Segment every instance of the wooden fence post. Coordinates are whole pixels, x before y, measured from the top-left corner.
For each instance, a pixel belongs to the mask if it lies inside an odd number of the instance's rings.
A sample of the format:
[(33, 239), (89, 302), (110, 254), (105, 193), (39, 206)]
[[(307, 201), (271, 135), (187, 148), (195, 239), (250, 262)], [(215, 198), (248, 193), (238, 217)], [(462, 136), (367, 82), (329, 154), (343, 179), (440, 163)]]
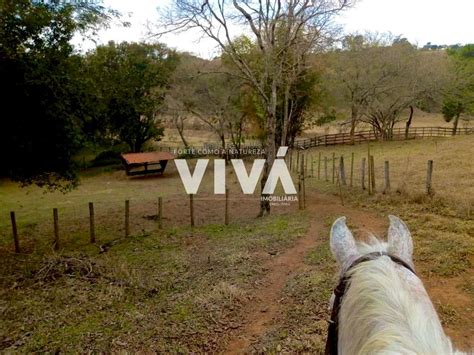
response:
[(302, 186), (301, 177), (299, 173), (298, 176), (298, 192), (297, 190), (298, 200), (299, 210), (302, 210)]
[(371, 179), (372, 178), (371, 171), (371, 161), (370, 148), (370, 144), (368, 141), (368, 149), (367, 154), (368, 152), (367, 161), (367, 184), (369, 196), (372, 192), (372, 188)]
[(125, 237), (128, 237), (130, 234), (130, 202), (131, 201), (127, 200), (125, 202)]
[(335, 154), (333, 151), (332, 158), (332, 182), (334, 185), (335, 181)]
[(12, 232), (14, 243), (15, 253), (20, 253), (20, 249), (19, 242), (17, 227), (15, 212), (11, 210), (10, 214), (12, 227)]
[(299, 208), (300, 210), (304, 209), (304, 165), (305, 167), (304, 160), (304, 155), (301, 155), (300, 160), (299, 179), (299, 185), (298, 183), (299, 189)]
[(297, 150), (296, 165), (296, 172), (298, 172), (298, 170), (300, 167), (300, 162), (299, 164), (300, 159), (300, 155), (299, 150)]
[(318, 161), (318, 180), (320, 180), (320, 176), (321, 160), (321, 152), (319, 152)]
[(325, 180), (326, 182), (329, 181), (328, 178), (328, 160), (326, 156), (324, 158), (325, 177)]
[(351, 158), (351, 162), (350, 179), (350, 187), (353, 187), (353, 180), (354, 164), (354, 154), (352, 151)]
[(163, 203), (161, 195), (158, 199), (158, 225), (159, 229), (162, 229), (163, 227), (162, 221), (163, 217)]
[(303, 179), (303, 187), (302, 185), (303, 193), (303, 209), (306, 209), (306, 194), (305, 183), (306, 179), (304, 177)]
[(307, 165), (307, 161), (305, 161), (305, 157), (303, 154), (301, 157), (302, 161), (301, 162), (301, 166), (303, 171), (302, 176), (302, 207), (304, 210), (306, 206), (305, 187), (305, 168)]
[(375, 169), (374, 156), (372, 155), (370, 156), (371, 162), (371, 189), (372, 193), (375, 193), (376, 188), (375, 179)]
[(95, 228), (95, 221), (94, 206), (92, 202), (89, 202), (89, 208), (90, 226), (90, 243), (95, 243), (96, 239)]
[(343, 194), (341, 186), (341, 180), (339, 175), (341, 170), (340, 170), (335, 174), (337, 175), (336, 179), (337, 181), (337, 185), (339, 189), (339, 194), (341, 199), (341, 203), (343, 207), (344, 205), (344, 201)]
[(225, 193), (225, 225), (228, 225), (229, 223), (229, 188), (226, 188)]
[(389, 193), (390, 189), (390, 183), (389, 166), (389, 161), (385, 161), (384, 166), (384, 172), (385, 182), (384, 193)]
[(427, 172), (426, 183), (426, 192), (428, 195), (432, 195), (432, 182), (433, 164), (433, 160), (428, 160)]
[(366, 189), (365, 184), (365, 172), (366, 158), (362, 158), (361, 165), (361, 184), (362, 190), (364, 190)]
[(308, 154), (304, 154), (303, 156), (304, 166), (304, 170), (303, 177), (307, 177), (308, 175)]
[(58, 210), (59, 209), (55, 208), (53, 210), (53, 214), (54, 232), (54, 245), (53, 243), (54, 250), (59, 250), (59, 225)]
[(314, 176), (314, 162), (312, 154), (310, 157), (311, 161), (311, 178), (315, 177)]
[(193, 199), (194, 194), (190, 194), (190, 219), (191, 227), (193, 227), (195, 226), (194, 211), (194, 197)]
[(344, 162), (344, 158), (341, 154), (340, 161), (340, 165), (339, 163), (340, 171), (340, 176), (341, 184), (345, 186), (346, 184), (347, 186), (346, 182), (345, 169)]
[(293, 154), (293, 150), (292, 147), (289, 151), (289, 161), (290, 173), (293, 170), (292, 165), (292, 158)]

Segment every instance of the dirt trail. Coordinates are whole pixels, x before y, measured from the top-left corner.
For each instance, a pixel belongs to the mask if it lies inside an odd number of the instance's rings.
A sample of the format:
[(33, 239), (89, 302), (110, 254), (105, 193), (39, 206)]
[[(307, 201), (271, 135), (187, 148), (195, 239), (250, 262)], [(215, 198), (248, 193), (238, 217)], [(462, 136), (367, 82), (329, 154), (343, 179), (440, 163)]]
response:
[[(340, 199), (333, 195), (314, 193), (308, 196), (307, 208), (311, 221), (310, 228), (305, 236), (296, 241), (295, 245), (268, 261), (264, 266), (268, 272), (261, 284), (254, 292), (252, 300), (245, 305), (242, 310), (244, 317), (243, 327), (236, 330), (227, 343), (224, 353), (229, 354), (239, 354), (252, 352), (252, 344), (271, 329), (278, 322), (278, 318), (283, 310), (284, 294), (284, 288), (288, 280), (295, 275), (310, 270), (318, 271), (314, 267), (310, 268), (304, 261), (307, 253), (313, 248), (324, 243), (328, 243), (328, 237), (329, 230), (328, 221), (332, 222), (335, 218), (343, 215), (347, 217), (350, 227), (356, 238), (364, 238), (370, 233), (380, 236), (384, 236), (388, 225), (388, 218), (377, 212), (365, 211), (350, 205), (342, 206)], [(445, 331), (458, 346), (468, 349), (472, 346), (472, 317), (468, 315), (473, 313), (472, 299), (459, 291), (462, 287), (463, 278), (447, 279), (424, 273), (424, 264), (420, 262), (417, 266), (423, 281), (434, 304), (441, 302), (455, 306), (462, 312), (465, 323), (444, 325)]]
[(224, 353), (229, 354), (248, 353), (251, 345), (271, 328), (275, 319), (279, 314), (280, 304), (283, 300), (283, 289), (288, 279), (297, 273), (304, 271), (308, 266), (304, 264), (305, 257), (309, 250), (321, 243), (329, 241), (322, 239), (328, 234), (328, 228), (325, 224), (325, 218), (346, 215), (352, 224), (356, 224), (355, 233), (365, 235), (369, 232), (380, 234), (386, 222), (374, 213), (370, 213), (348, 206), (341, 206), (340, 200), (335, 196), (319, 194), (308, 195), (307, 209), (311, 219), (310, 227), (306, 235), (298, 240), (295, 245), (267, 262), (264, 267), (269, 270), (260, 287), (255, 291), (253, 299), (245, 305), (241, 313), (245, 315), (244, 326), (238, 330), (230, 339)]

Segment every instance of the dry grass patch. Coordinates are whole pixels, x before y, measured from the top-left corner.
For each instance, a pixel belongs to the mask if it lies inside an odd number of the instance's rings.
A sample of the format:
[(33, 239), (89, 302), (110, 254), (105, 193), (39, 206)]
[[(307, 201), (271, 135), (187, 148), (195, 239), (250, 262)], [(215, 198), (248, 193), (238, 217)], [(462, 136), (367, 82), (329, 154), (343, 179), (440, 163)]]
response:
[(9, 254), (2, 260), (0, 284), (0, 350), (26, 352), (81, 352), (155, 351), (164, 353), (215, 352), (219, 350), (227, 334), (241, 325), (242, 316), (239, 312), (241, 305), (247, 301), (256, 281), (264, 275), (263, 264), (273, 250), (280, 252), (305, 233), (308, 226), (307, 218), (303, 213), (289, 216), (273, 216), (239, 225), (200, 227), (193, 230), (186, 228), (176, 228), (121, 240), (103, 254), (72, 251), (44, 256), (36, 254), (18, 256)]
[(265, 352), (272, 353), (323, 353), (326, 339), (327, 321), (329, 316), (328, 305), (335, 279), (336, 269), (336, 264), (329, 249), (329, 245), (319, 245), (308, 253), (306, 263), (311, 266), (311, 270), (297, 274), (288, 281), (284, 290), (285, 297), (281, 303), (283, 311), (275, 327), (262, 337), (254, 347), (257, 353)]
[[(434, 168), (432, 185), (435, 197), (434, 201), (440, 204), (448, 205), (454, 214), (464, 218), (472, 218), (472, 212), (474, 208), (474, 160), (471, 155), (474, 150), (474, 135), (443, 138), (375, 143), (370, 144), (371, 154), (375, 159), (376, 190), (380, 193), (384, 188), (384, 161), (390, 161), (391, 195), (400, 197), (401, 199), (415, 203), (426, 203), (428, 198), (425, 192), (427, 165), (428, 160), (434, 160)], [(337, 160), (342, 154), (345, 158), (346, 176), (349, 185), (351, 153), (355, 154), (353, 179), (354, 191), (361, 192), (361, 158), (367, 158), (367, 144), (348, 146), (322, 147), (312, 149), (305, 153), (312, 157), (315, 176), (317, 172), (319, 151), (323, 160), (326, 155), (328, 159), (329, 179), (332, 180), (332, 152), (336, 154)], [(321, 167), (321, 179), (324, 179), (324, 164), (322, 160)], [(335, 166), (339, 165), (338, 159)]]

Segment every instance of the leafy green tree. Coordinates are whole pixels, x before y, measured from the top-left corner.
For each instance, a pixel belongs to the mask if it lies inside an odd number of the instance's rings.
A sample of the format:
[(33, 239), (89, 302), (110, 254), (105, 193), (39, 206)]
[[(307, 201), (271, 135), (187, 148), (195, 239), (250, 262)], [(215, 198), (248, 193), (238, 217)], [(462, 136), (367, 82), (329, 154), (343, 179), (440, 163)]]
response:
[(110, 138), (119, 140), (128, 144), (132, 152), (141, 152), (145, 143), (151, 140), (159, 140), (163, 134), (163, 128), (159, 119), (159, 115), (171, 76), (178, 62), (178, 55), (173, 51), (160, 44), (130, 43), (125, 42), (117, 44), (111, 41), (108, 45), (100, 46), (87, 56), (87, 75), (95, 84), (94, 89), (97, 97), (98, 113), (91, 125), (99, 132), (106, 132)]
[(453, 135), (455, 135), (457, 131), (460, 116), (465, 112), (465, 107), (463, 103), (459, 100), (446, 99), (443, 105), (442, 111), (445, 122), (449, 122), (453, 121)]
[(467, 116), (474, 116), (474, 44), (470, 44), (462, 47), (448, 49), (448, 53), (451, 60), (451, 79), (446, 88), (442, 112), (444, 117), (447, 122), (453, 122), (453, 135), (456, 134), (460, 118), (464, 115)]
[(84, 139), (82, 132), (83, 120), (88, 114), (86, 103), (87, 90), (80, 74), (81, 58), (75, 54), (70, 42), (74, 34), (96, 28), (108, 20), (110, 13), (104, 7), (92, 5), (79, 5), (32, 2), (28, 0), (0, 0), (0, 94), (2, 98), (2, 128), (0, 132), (0, 149), (4, 153), (0, 169), (0, 173), (26, 184), (34, 183), (52, 188), (70, 188), (76, 181), (75, 167), (73, 157), (81, 147)]
[[(276, 110), (275, 145), (292, 146), (295, 138), (301, 131), (307, 115), (306, 114), (320, 98), (321, 94), (320, 89), (321, 79), (319, 71), (314, 67), (310, 65), (298, 55), (298, 51), (290, 51), (282, 65), (285, 73), (282, 78), (278, 83), (276, 88), (278, 92)], [(245, 59), (249, 66), (254, 72), (264, 74), (264, 58), (258, 50), (258, 44), (251, 41), (247, 36), (241, 36), (234, 41), (234, 48), (241, 57)], [(258, 92), (253, 89), (253, 96), (254, 100), (250, 101), (246, 98), (246, 110), (249, 110), (249, 102), (256, 106), (248, 112), (254, 112), (254, 123), (259, 125), (259, 132), (266, 132), (264, 112), (265, 108), (261, 100), (258, 100)], [(227, 70), (234, 74), (238, 74), (238, 70), (225, 51), (222, 56), (222, 60)], [(247, 81), (247, 87), (252, 90), (252, 86)], [(265, 140), (265, 134), (260, 137)], [(284, 22), (279, 25), (284, 27)]]

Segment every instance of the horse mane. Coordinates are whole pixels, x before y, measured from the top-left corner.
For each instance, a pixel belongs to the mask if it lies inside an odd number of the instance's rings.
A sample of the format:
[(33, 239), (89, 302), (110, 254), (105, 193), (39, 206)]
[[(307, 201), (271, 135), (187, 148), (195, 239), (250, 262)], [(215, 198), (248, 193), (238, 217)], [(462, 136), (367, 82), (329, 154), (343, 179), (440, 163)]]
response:
[[(352, 268), (347, 274), (350, 278), (347, 290), (343, 298), (339, 315), (339, 336), (338, 343), (339, 353), (350, 354), (399, 354), (455, 354), (450, 338), (445, 335), (436, 312), (420, 279), (408, 270), (392, 261), (388, 256), (382, 256), (374, 260), (361, 263)], [(382, 251), (390, 253), (388, 243), (380, 241), (372, 235), (368, 243), (357, 243), (358, 250), (362, 255), (373, 252)]]

